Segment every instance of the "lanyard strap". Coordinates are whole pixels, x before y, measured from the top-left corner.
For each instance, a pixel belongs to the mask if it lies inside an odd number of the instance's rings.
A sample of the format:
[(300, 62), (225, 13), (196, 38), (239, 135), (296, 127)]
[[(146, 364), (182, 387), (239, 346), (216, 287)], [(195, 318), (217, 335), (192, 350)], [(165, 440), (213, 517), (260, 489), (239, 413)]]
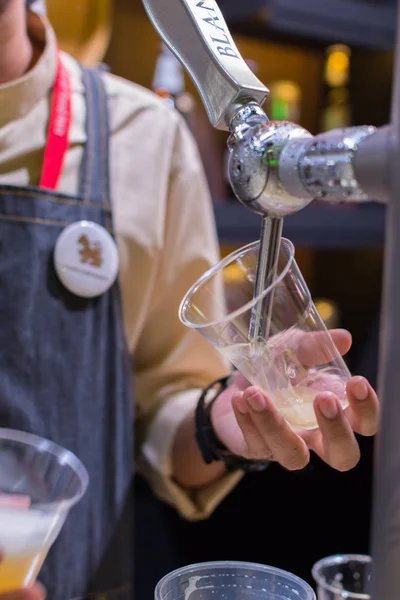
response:
[(63, 167), (65, 157), (69, 144), (69, 134), (72, 116), (71, 109), (71, 83), (69, 74), (61, 59), (61, 53), (59, 51), (56, 77), (54, 87), (53, 96), (50, 114), (49, 127), (40, 183), (40, 187), (52, 190), (56, 190)]

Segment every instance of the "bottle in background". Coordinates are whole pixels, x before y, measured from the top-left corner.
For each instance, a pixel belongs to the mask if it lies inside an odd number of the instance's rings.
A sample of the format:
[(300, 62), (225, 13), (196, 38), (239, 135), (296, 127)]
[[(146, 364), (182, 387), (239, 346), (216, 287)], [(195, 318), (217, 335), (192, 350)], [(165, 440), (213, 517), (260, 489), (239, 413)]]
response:
[(190, 126), (191, 117), (195, 107), (195, 102), (193, 96), (185, 90), (185, 78), (182, 66), (173, 53), (169, 50), (165, 44), (162, 44), (160, 53), (157, 60), (152, 86), (154, 92), (168, 103), (172, 108), (176, 108), (185, 118)]
[(301, 101), (302, 97), (300, 86), (295, 82), (288, 80), (274, 81), (270, 86), (270, 96), (268, 100), (270, 104), (270, 116), (271, 120), (285, 121), (289, 121), (297, 123), (300, 122)]
[(350, 69), (351, 51), (349, 47), (342, 44), (336, 44), (327, 48), (326, 54), (325, 71), (324, 77), (326, 89), (325, 100), (321, 118), (321, 131), (327, 131), (333, 129), (349, 127), (351, 124), (351, 111), (350, 96), (348, 86), (350, 75)]

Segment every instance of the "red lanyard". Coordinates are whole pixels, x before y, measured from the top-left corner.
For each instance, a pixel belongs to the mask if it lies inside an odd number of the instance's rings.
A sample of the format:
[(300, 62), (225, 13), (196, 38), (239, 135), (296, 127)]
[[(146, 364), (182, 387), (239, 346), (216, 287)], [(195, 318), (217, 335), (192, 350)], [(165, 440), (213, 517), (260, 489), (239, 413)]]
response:
[(70, 76), (66, 68), (62, 63), (61, 52), (59, 52), (56, 76), (53, 93), (53, 97), (50, 114), (49, 127), (40, 183), (40, 187), (52, 190), (57, 189), (58, 182), (60, 177), (69, 143), (69, 134), (72, 114), (71, 113), (71, 87)]

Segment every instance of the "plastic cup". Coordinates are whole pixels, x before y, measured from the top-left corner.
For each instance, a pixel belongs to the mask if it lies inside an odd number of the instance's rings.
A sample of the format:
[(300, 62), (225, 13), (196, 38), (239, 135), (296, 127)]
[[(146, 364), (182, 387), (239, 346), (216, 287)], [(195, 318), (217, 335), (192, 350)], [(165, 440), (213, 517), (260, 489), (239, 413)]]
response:
[(24, 432), (0, 428), (0, 593), (6, 592), (29, 586), (34, 582), (50, 548), (56, 539), (63, 525), (71, 507), (79, 501), (85, 493), (89, 479), (86, 469), (75, 455), (50, 441)]
[(175, 571), (166, 576), (158, 583), (155, 593), (155, 600), (300, 600), (315, 600), (315, 594), (311, 587), (301, 579), (287, 572), (271, 567), (251, 563), (226, 561), (228, 562), (211, 562), (189, 566)]
[(370, 600), (370, 588), (372, 561), (371, 556), (361, 555), (337, 555), (323, 559), (315, 564), (312, 570), (313, 577), (317, 585), (317, 592), (318, 600), (341, 600), (344, 598), (353, 600)]
[[(346, 387), (350, 374), (312, 300), (310, 292), (295, 261), (293, 243), (282, 238), (276, 280), (257, 297), (253, 298), (259, 248), (259, 242), (253, 243), (231, 254), (203, 275), (189, 291), (183, 300), (180, 309), (180, 319), (188, 327), (196, 329), (236, 367), (252, 385), (260, 387), (271, 399), (289, 423), (296, 427), (311, 429), (318, 427), (313, 405), (316, 395), (322, 391), (335, 393), (344, 408), (348, 405)], [(249, 341), (250, 318), (255, 304), (261, 304), (267, 295), (274, 295), (268, 340), (253, 343)]]

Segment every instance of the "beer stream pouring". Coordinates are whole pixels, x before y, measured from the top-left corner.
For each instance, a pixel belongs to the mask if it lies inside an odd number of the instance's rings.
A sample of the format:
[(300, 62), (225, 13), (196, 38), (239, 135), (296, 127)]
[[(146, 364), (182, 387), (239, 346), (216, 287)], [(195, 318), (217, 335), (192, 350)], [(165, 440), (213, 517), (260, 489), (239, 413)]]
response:
[[(315, 198), (334, 203), (374, 201), (388, 203), (386, 246), (386, 272), (381, 361), (381, 386), (382, 413), (376, 472), (373, 538), (373, 556), (374, 564), (372, 590), (373, 600), (398, 600), (400, 596), (400, 383), (400, 371), (396, 357), (400, 352), (400, 238), (398, 231), (400, 224), (400, 43), (397, 51), (396, 82), (391, 125), (378, 129), (371, 126), (356, 127), (331, 131), (314, 137), (300, 126), (286, 122), (270, 122), (262, 107), (269, 91), (255, 76), (241, 57), (215, 0), (142, 0), (147, 12), (158, 33), (191, 75), (203, 101), (210, 121), (215, 128), (231, 132), (228, 143), (230, 152), (229, 169), (230, 182), (237, 198), (242, 204), (262, 217), (261, 239), (255, 290), (256, 297), (275, 276), (283, 218), (304, 208)], [(249, 335), (252, 342), (268, 338), (269, 319), (273, 298), (267, 293), (267, 299), (255, 304), (252, 315)]]

